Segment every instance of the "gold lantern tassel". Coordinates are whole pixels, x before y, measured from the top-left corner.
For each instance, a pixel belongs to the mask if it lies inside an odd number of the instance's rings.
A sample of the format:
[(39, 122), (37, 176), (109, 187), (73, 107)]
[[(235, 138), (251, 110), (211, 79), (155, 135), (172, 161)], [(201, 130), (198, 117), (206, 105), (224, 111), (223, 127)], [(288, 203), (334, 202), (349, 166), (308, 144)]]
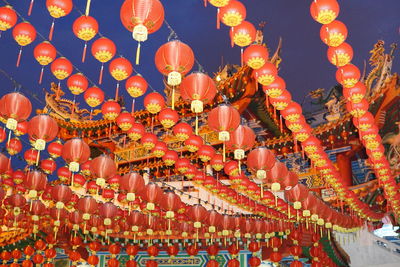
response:
[(87, 16), (89, 16), (91, 1), (92, 0), (87, 0), (85, 14)]
[(223, 161), (225, 164), (226, 160), (226, 156), (225, 153), (226, 155), (226, 150), (225, 141), (223, 141)]
[(195, 134), (198, 135), (198, 115), (196, 112), (196, 116), (195, 129)]
[(171, 98), (172, 105), (171, 103), (172, 107), (172, 110), (175, 110), (174, 106), (175, 104), (175, 86), (172, 86), (172, 100)]
[(136, 53), (136, 62), (135, 60), (136, 65), (139, 65), (140, 61), (140, 54), (141, 48), (141, 44), (142, 43), (138, 42)]
[(36, 166), (38, 166), (40, 157), (40, 150), (38, 150), (38, 153), (36, 159)]
[(260, 186), (261, 188), (261, 201), (263, 197), (263, 183), (262, 181)]

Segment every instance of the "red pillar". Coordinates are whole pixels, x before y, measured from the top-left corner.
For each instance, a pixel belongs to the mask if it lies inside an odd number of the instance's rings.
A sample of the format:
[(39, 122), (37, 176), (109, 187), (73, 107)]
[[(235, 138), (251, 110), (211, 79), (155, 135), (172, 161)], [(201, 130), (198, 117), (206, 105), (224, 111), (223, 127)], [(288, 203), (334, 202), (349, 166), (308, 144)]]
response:
[(338, 170), (341, 175), (344, 185), (348, 186), (352, 186), (353, 184), (352, 176), (351, 157), (345, 153), (340, 153), (336, 155), (336, 160), (338, 168)]

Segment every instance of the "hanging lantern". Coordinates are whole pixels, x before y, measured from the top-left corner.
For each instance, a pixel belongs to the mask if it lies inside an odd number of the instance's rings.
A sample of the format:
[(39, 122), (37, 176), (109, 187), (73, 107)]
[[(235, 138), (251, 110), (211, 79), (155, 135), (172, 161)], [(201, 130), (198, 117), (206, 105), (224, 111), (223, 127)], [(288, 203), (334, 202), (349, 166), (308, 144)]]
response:
[(188, 139), (193, 133), (193, 131), (192, 127), (188, 124), (184, 122), (183, 122), (176, 124), (173, 128), (173, 133), (175, 136), (179, 141), (184, 141)]
[(195, 133), (198, 134), (198, 113), (202, 113), (204, 104), (211, 102), (214, 98), (217, 92), (216, 87), (214, 82), (208, 75), (198, 72), (191, 74), (184, 78), (180, 87), (180, 92), (183, 99), (187, 101), (191, 101), (191, 108), (192, 112), (196, 113), (196, 126)]
[(143, 146), (146, 150), (150, 150), (154, 148), (155, 145), (158, 140), (157, 136), (154, 134), (150, 133), (146, 133), (142, 136), (141, 141), (141, 142)]
[(0, 100), (1, 115), (6, 119), (6, 128), (10, 130), (16, 130), (18, 123), (26, 120), (30, 116), (32, 109), (32, 105), (29, 99), (23, 95), (17, 92), (15, 92), (4, 95)]
[(63, 80), (72, 74), (73, 69), (73, 65), (72, 64), (68, 59), (64, 57), (62, 57), (55, 59), (51, 64), (51, 71), (54, 76), (60, 81), (61, 80)]
[(256, 35), (256, 30), (253, 24), (247, 21), (243, 21), (242, 23), (232, 28), (230, 32), (230, 37), (232, 41), (232, 44), (235, 44), (241, 47), (244, 47), (249, 45), (255, 41)]
[(215, 154), (215, 156), (211, 159), (210, 163), (212, 167), (215, 171), (220, 171), (224, 168), (224, 164), (223, 155), (219, 154)]
[(101, 104), (104, 100), (104, 93), (100, 88), (96, 87), (90, 87), (85, 91), (84, 96), (85, 101), (89, 106), (93, 108), (96, 107)]
[(151, 152), (156, 158), (160, 158), (163, 157), (168, 149), (168, 148), (165, 142), (159, 141), (158, 140), (155, 144), (155, 145), (151, 151)]
[(368, 111), (362, 116), (357, 118), (353, 118), (353, 123), (355, 127), (356, 127), (362, 132), (366, 131), (373, 127), (375, 124), (375, 119), (373, 115), (369, 112)]
[(74, 138), (69, 140), (64, 144), (62, 152), (62, 157), (66, 162), (68, 164), (70, 172), (78, 172), (79, 170), (79, 165), (85, 162), (89, 159), (90, 155), (90, 149), (88, 145), (87, 145), (85, 141), (79, 138)]
[(250, 149), (254, 146), (256, 137), (253, 130), (249, 127), (247, 126), (239, 125), (237, 129), (230, 133), (230, 139), (227, 143), (228, 150), (229, 149), (230, 149), (234, 151), (234, 158), (239, 161), (245, 158), (245, 151), (249, 150)]
[(135, 122), (133, 117), (132, 116), (129, 112), (124, 111), (120, 113), (116, 119), (116, 122), (119, 128), (123, 131), (127, 131), (132, 128), (134, 122)]
[(67, 81), (67, 86), (73, 95), (78, 95), (86, 91), (88, 87), (89, 84), (87, 78), (81, 73), (77, 73), (70, 76)]
[(136, 198), (136, 194), (144, 189), (145, 185), (145, 183), (143, 177), (139, 174), (134, 172), (131, 172), (121, 177), (120, 185), (122, 190), (125, 190), (127, 193), (127, 200), (131, 202), (135, 200)]
[(23, 148), (21, 140), (18, 138), (10, 138), (6, 144), (6, 149), (9, 155), (10, 154), (12, 156), (18, 154), (22, 149)]
[(265, 46), (257, 44), (253, 44), (249, 46), (244, 50), (243, 57), (244, 63), (246, 64), (250, 67), (255, 70), (260, 68), (266, 64), (269, 58), (269, 54), (268, 50)]
[(136, 98), (141, 96), (145, 94), (147, 90), (148, 86), (147, 81), (140, 75), (136, 75), (129, 78), (128, 78), (125, 84), (126, 91), (128, 92), (130, 96)]
[(225, 163), (225, 142), (229, 141), (230, 137), (229, 133), (235, 130), (239, 126), (240, 120), (240, 115), (236, 108), (228, 105), (219, 105), (219, 106), (210, 111), (208, 115), (208, 126), (219, 133), (219, 140), (223, 142), (223, 160)]
[(55, 60), (57, 53), (56, 48), (50, 43), (46, 41), (44, 41), (36, 46), (34, 49), (34, 56), (38, 63), (42, 66), (39, 80), (39, 84), (41, 84), (43, 75), (44, 67), (45, 66), (46, 66)]
[(116, 80), (117, 80), (117, 84), (115, 100), (118, 100), (119, 86), (119, 82), (126, 79), (132, 74), (133, 70), (132, 63), (131, 65), (130, 61), (122, 57), (119, 57), (112, 60), (109, 65), (109, 71), (112, 77)]
[(39, 193), (43, 191), (45, 189), (47, 182), (47, 178), (45, 174), (39, 171), (35, 170), (28, 172), (24, 180), (24, 185), (29, 191), (28, 195), (30, 199), (36, 199), (39, 197)]
[(244, 5), (239, 1), (235, 0), (230, 0), (229, 3), (218, 10), (218, 19), (220, 19), (222, 23), (229, 27), (234, 27), (239, 25), (245, 20), (246, 16), (246, 9)]
[(355, 103), (360, 103), (366, 95), (367, 89), (363, 82), (357, 82), (353, 87), (349, 88), (343, 88), (343, 96), (349, 101)]
[(185, 139), (184, 145), (185, 143), (185, 147), (188, 151), (193, 153), (199, 150), (200, 147), (202, 146), (204, 142), (202, 137), (195, 135), (191, 135), (186, 141)]
[(96, 177), (96, 184), (101, 187), (104, 187), (106, 183), (106, 180), (116, 174), (116, 166), (114, 161), (107, 155), (102, 155), (97, 157), (92, 160), (90, 166), (90, 170), (93, 176)]
[(52, 118), (48, 115), (37, 115), (29, 121), (28, 130), (28, 134), (30, 139), (34, 141), (33, 145), (35, 149), (41, 151), (45, 149), (45, 144), (53, 140), (57, 136), (59, 128), (57, 122)]
[[(186, 44), (177, 40), (174, 40), (169, 42), (162, 45), (157, 51), (155, 55), (155, 63), (158, 71), (167, 77), (167, 81), (168, 85), (172, 86), (176, 86), (180, 84), (182, 80), (182, 76), (188, 73), (192, 68), (194, 64), (194, 54), (191, 48)], [(174, 100), (174, 94), (172, 98)]]
[(166, 109), (161, 110), (159, 114), (158, 115), (158, 119), (163, 126), (164, 128), (168, 129), (174, 126), (179, 120), (179, 114), (175, 110), (168, 108), (164, 108)]
[(360, 71), (357, 67), (352, 64), (348, 64), (339, 68), (336, 72), (336, 80), (345, 88), (350, 88), (354, 86), (358, 82), (361, 77), (361, 75)]
[(46, 0), (46, 6), (48, 11), (53, 18), (53, 22), (52, 22), (48, 38), (51, 41), (53, 37), (55, 19), (63, 17), (67, 15), (71, 12), (73, 7), (73, 3), (72, 0)]
[(166, 166), (173, 166), (176, 162), (178, 159), (178, 153), (176, 151), (172, 150), (167, 150), (162, 158), (162, 159)]
[(162, 196), (162, 189), (156, 184), (152, 182), (151, 182), (147, 184), (144, 189), (141, 193), (142, 198), (146, 201), (147, 201), (146, 208), (147, 210), (151, 211), (155, 210), (155, 205)]
[(144, 105), (147, 111), (152, 114), (155, 114), (161, 111), (165, 106), (165, 102), (164, 97), (160, 94), (156, 92), (153, 92), (149, 94), (144, 98)]
[[(104, 102), (101, 109), (104, 119), (112, 121), (116, 119), (119, 115), (121, 112), (121, 106), (114, 100), (111, 99), (105, 102)], [(132, 126), (130, 125), (129, 125), (130, 127)]]
[(82, 15), (75, 20), (72, 27), (73, 32), (77, 38), (81, 39), (85, 42), (82, 57), (82, 62), (85, 62), (87, 46), (87, 42), (93, 39), (98, 32), (99, 28), (99, 27), (98, 23), (96, 19), (90, 16), (86, 15)]
[[(271, 63), (267, 62), (260, 68), (254, 71), (257, 80), (261, 85), (266, 86), (270, 85), (274, 82), (277, 77), (277, 69), (275, 65)], [(279, 89), (283, 90), (286, 86), (283, 80), (278, 83), (279, 84), (273, 85), (269, 88), (264, 88), (263, 86), (263, 90), (269, 95), (278, 94), (275, 92), (279, 92)]]
[(149, 34), (156, 32), (162, 25), (164, 21), (164, 9), (162, 3), (158, 0), (125, 0), (121, 7), (120, 12), (120, 17), (121, 21), (125, 28), (132, 32), (133, 39), (137, 41), (138, 45), (136, 53), (136, 65), (140, 64), (139, 63), (140, 53), (140, 43), (146, 41)]
[(7, 30), (10, 29), (15, 26), (18, 19), (17, 15), (15, 11), (12, 7), (12, 6), (7, 5), (5, 6), (0, 7), (0, 31), (2, 32)]
[(175, 166), (175, 168), (182, 174), (183, 174), (190, 168), (188, 167), (192, 164), (190, 164), (190, 160), (185, 158), (180, 158), (176, 161)]
[(270, 103), (278, 110), (283, 110), (287, 108), (288, 106), (292, 101), (291, 95), (289, 91), (287, 90), (283, 90), (280, 96), (272, 98), (271, 96), (270, 101)]
[(320, 30), (320, 37), (323, 42), (327, 45), (332, 47), (336, 47), (340, 45), (346, 40), (348, 33), (346, 25), (340, 21), (336, 20), (328, 24), (322, 25), (321, 29)]
[(336, 0), (315, 0), (311, 2), (310, 10), (311, 16), (312, 16), (314, 20), (322, 24), (327, 24), (332, 22), (335, 20), (339, 13), (340, 9), (339, 5)]
[(28, 22), (21, 22), (14, 27), (12, 33), (14, 39), (20, 46), (20, 48), (17, 60), (16, 66), (19, 67), (22, 53), (22, 47), (26, 46), (32, 43), (36, 38), (37, 32), (36, 34), (36, 29)]
[(32, 165), (35, 164), (38, 156), (38, 151), (33, 149), (29, 149), (24, 152), (24, 158), (26, 162), (28, 165)]
[(57, 166), (56, 162), (51, 158), (47, 158), (49, 159), (45, 159), (40, 162), (40, 167), (46, 174), (51, 175), (57, 168)]
[(58, 139), (57, 141), (50, 143), (47, 148), (48, 152), (52, 158), (57, 158), (61, 156), (62, 152), (63, 145)]
[(110, 202), (108, 202), (101, 204), (99, 207), (99, 215), (103, 218), (103, 222), (104, 226), (111, 226), (113, 221), (118, 209), (114, 204)]
[(115, 56), (116, 52), (116, 46), (113, 41), (105, 37), (101, 37), (93, 42), (91, 49), (92, 54), (98, 61), (102, 63), (99, 76), (99, 84), (102, 84), (102, 80), (104, 67), (104, 63), (105, 63), (109, 61)]
[(301, 117), (302, 117), (302, 110), (301, 106), (297, 103), (293, 101), (288, 104), (288, 105), (285, 109), (281, 110), (281, 114), (285, 120), (292, 122), (293, 122), (297, 120)]
[(212, 146), (208, 145), (201, 145), (197, 152), (198, 156), (202, 162), (207, 162), (211, 160), (215, 155), (215, 150)]
[(134, 122), (133, 124), (132, 122), (132, 126), (127, 132), (129, 138), (134, 141), (138, 141), (145, 133), (145, 128), (142, 124)]
[(355, 103), (349, 102), (346, 103), (346, 109), (353, 117), (357, 117), (357, 118), (362, 116), (367, 112), (369, 108), (369, 104), (367, 100), (364, 97), (359, 103)]
[[(248, 154), (247, 159), (247, 165), (248, 169), (255, 173), (257, 179), (263, 182), (264, 184), (264, 181), (267, 177), (267, 172), (271, 170), (276, 163), (275, 159), (275, 155), (271, 151), (266, 148), (262, 147), (254, 149)], [(261, 192), (263, 192), (263, 189), (261, 189)]]
[(337, 67), (340, 67), (350, 63), (353, 58), (353, 49), (348, 43), (344, 42), (342, 44), (336, 47), (329, 47), (327, 51), (327, 55), (328, 59), (331, 63)]

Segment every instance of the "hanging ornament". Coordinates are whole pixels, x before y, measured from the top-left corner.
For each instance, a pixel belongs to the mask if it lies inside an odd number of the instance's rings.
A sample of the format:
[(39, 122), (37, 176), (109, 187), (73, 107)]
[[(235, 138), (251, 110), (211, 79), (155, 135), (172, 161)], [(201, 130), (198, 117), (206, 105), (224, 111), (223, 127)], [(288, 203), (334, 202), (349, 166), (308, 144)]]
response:
[(100, 88), (96, 87), (90, 87), (85, 91), (84, 96), (85, 101), (89, 106), (93, 108), (96, 107), (101, 104), (104, 100), (104, 93)]
[(63, 57), (60, 57), (56, 59), (51, 63), (51, 71), (56, 78), (60, 81), (65, 79), (72, 74), (73, 68), (72, 64), (67, 58)]
[(0, 35), (1, 37), (1, 32), (8, 30), (15, 26), (18, 19), (17, 15), (15, 11), (11, 6), (7, 5), (5, 6), (0, 7)]
[(87, 78), (81, 73), (77, 73), (70, 76), (67, 81), (67, 86), (70, 91), (73, 95), (79, 95), (87, 90), (89, 84)]
[(340, 21), (336, 20), (328, 24), (322, 25), (322, 26), (320, 30), (320, 37), (323, 42), (327, 45), (332, 47), (336, 47), (342, 44), (347, 38), (348, 33), (346, 25)]
[(130, 96), (136, 98), (141, 96), (145, 94), (147, 90), (148, 86), (148, 84), (146, 80), (140, 75), (134, 75), (136, 76), (132, 76), (126, 80), (125, 87)]
[(125, 0), (121, 7), (120, 12), (120, 17), (121, 21), (125, 28), (132, 32), (133, 39), (137, 41), (138, 45), (136, 53), (136, 65), (140, 64), (139, 63), (141, 42), (143, 42), (147, 40), (149, 34), (156, 32), (162, 25), (164, 21), (164, 9), (162, 3), (158, 0)]
[(104, 102), (101, 108), (101, 109), (104, 119), (111, 121), (115, 120), (121, 112), (121, 106), (115, 100), (111, 99), (105, 102)]
[(228, 4), (218, 9), (217, 22), (217, 28), (219, 28), (219, 20), (227, 26), (230, 27), (234, 27), (239, 25), (245, 20), (246, 16), (246, 9), (244, 5), (239, 1), (235, 0), (230, 0)]
[(326, 24), (330, 23), (335, 20), (339, 13), (340, 9), (339, 5), (336, 0), (315, 0), (311, 2), (310, 10), (311, 16), (312, 16), (314, 20), (322, 24)]
[(74, 22), (72, 27), (74, 35), (85, 42), (83, 51), (82, 56), (82, 62), (85, 62), (87, 46), (87, 42), (93, 39), (96, 35), (98, 33), (99, 27), (98, 23), (96, 19), (90, 16), (86, 15), (87, 16), (83, 15), (79, 17), (74, 21)]
[(360, 103), (364, 98), (367, 92), (367, 89), (364, 83), (362, 82), (357, 82), (353, 87), (349, 88), (345, 87), (344, 89), (343, 87), (343, 96), (349, 101), (355, 103)]
[(115, 101), (119, 100), (118, 99), (119, 91), (119, 82), (126, 79), (132, 74), (133, 70), (132, 63), (131, 65), (130, 61), (122, 57), (119, 57), (112, 60), (109, 65), (109, 71), (112, 77), (117, 81), (117, 85), (115, 95)]
[(63, 17), (67, 15), (71, 12), (73, 7), (73, 3), (72, 0), (46, 0), (46, 6), (49, 13), (53, 18), (48, 38), (51, 42), (52, 40), (54, 31), (55, 19)]
[(145, 96), (144, 101), (144, 106), (147, 111), (152, 114), (155, 114), (161, 111), (165, 106), (165, 102), (164, 97), (160, 94), (156, 92), (152, 92)]
[(254, 42), (256, 37), (256, 30), (253, 24), (247, 21), (243, 21), (242, 23), (234, 27), (232, 27), (232, 30), (228, 33), (230, 33), (231, 43), (232, 47), (235, 44), (241, 47), (241, 62), (243, 66), (243, 47), (247, 46)]
[(258, 69), (265, 65), (269, 58), (269, 54), (268, 50), (265, 46), (257, 44), (252, 44), (245, 49), (243, 53), (243, 59), (245, 64), (246, 64), (253, 69)]
[(29, 99), (20, 93), (15, 92), (4, 95), (0, 100), (2, 117), (6, 120), (6, 128), (10, 130), (15, 130), (17, 129), (18, 122), (21, 122), (25, 120), (30, 116), (32, 109), (32, 105)]
[(360, 70), (354, 65), (352, 64), (348, 64), (338, 68), (336, 72), (336, 79), (341, 85), (342, 83), (343, 88), (349, 88), (354, 87), (356, 83), (360, 80), (361, 76)]
[(105, 37), (101, 37), (93, 42), (92, 44), (91, 51), (92, 55), (100, 62), (102, 63), (99, 76), (99, 84), (102, 84), (104, 66), (104, 62), (105, 63), (109, 61), (115, 56), (116, 52), (116, 46), (113, 41)]
[(32, 43), (36, 38), (37, 32), (36, 34), (36, 29), (28, 22), (21, 22), (14, 27), (12, 33), (14, 39), (20, 46), (20, 48), (16, 64), (17, 67), (19, 67), (22, 53), (22, 47), (26, 46)]
[(342, 44), (336, 47), (329, 47), (327, 51), (327, 55), (329, 62), (330, 62), (337, 67), (341, 67), (345, 65), (350, 63), (353, 58), (353, 49), (348, 43), (344, 42)]
[(163, 126), (164, 128), (168, 129), (174, 126), (179, 120), (179, 116), (178, 112), (169, 108), (164, 108), (163, 111), (162, 109), (158, 115), (158, 119), (159, 121)]
[(53, 45), (46, 41), (44, 41), (36, 46), (34, 49), (34, 56), (38, 63), (42, 66), (39, 80), (39, 84), (43, 83), (42, 82), (44, 67), (51, 63), (55, 60), (57, 53), (56, 49)]

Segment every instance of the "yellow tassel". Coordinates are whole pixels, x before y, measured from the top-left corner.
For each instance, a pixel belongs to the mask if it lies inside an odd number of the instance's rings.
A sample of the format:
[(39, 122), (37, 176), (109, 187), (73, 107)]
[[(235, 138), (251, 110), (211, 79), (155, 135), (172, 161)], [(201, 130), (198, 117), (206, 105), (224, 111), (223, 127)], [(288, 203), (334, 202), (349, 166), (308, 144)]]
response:
[(86, 8), (85, 13), (86, 16), (89, 16), (90, 7), (91, 3), (91, 0), (87, 0)]
[(226, 162), (226, 154), (225, 156), (226, 152), (225, 141), (223, 141), (223, 162)]
[(140, 55), (141, 45), (139, 41), (138, 44), (136, 52), (136, 65), (139, 65), (140, 59)]
[(172, 90), (172, 110), (174, 110), (175, 100), (175, 88), (173, 85)]
[(198, 116), (196, 112), (196, 121), (195, 130), (195, 134), (198, 135)]

